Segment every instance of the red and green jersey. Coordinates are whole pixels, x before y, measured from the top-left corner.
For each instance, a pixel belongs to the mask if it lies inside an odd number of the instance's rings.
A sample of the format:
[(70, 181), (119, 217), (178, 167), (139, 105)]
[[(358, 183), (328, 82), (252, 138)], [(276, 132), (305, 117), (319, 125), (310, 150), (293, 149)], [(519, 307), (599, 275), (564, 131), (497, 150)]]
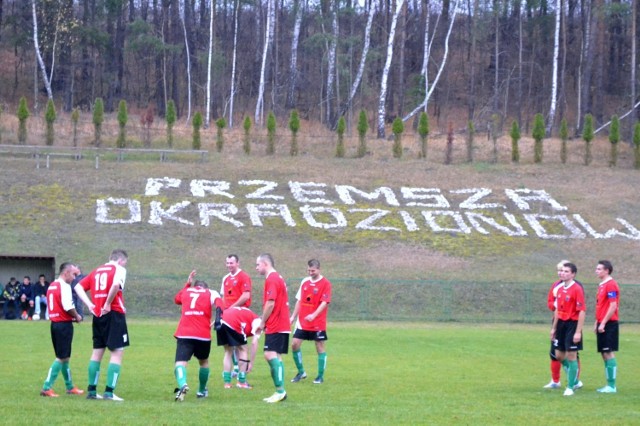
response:
[(558, 287), (556, 302), (557, 304), (557, 310), (558, 318), (565, 321), (570, 320), (578, 320), (580, 311), (586, 311), (584, 292), (582, 285), (576, 281), (572, 281), (568, 286), (564, 285), (564, 284)]
[(298, 323), (301, 329), (307, 331), (322, 331), (326, 330), (326, 321), (328, 308), (326, 308), (312, 321), (307, 321), (304, 317), (315, 312), (322, 302), (330, 303), (332, 287), (330, 281), (322, 276), (314, 283), (310, 277), (303, 280), (295, 298), (299, 301)]
[(246, 307), (233, 307), (225, 310), (222, 315), (222, 323), (226, 325), (238, 333), (247, 337), (253, 336), (252, 327), (252, 322), (260, 317)]
[(111, 304), (111, 311), (126, 313), (126, 309), (124, 303), (123, 291), (126, 278), (126, 269), (118, 264), (114, 261), (111, 261), (95, 269), (89, 274), (82, 279), (79, 283), (86, 292), (90, 292), (92, 302), (95, 306), (93, 316), (99, 316), (108, 296), (109, 291), (113, 285), (118, 284), (120, 287)]
[(285, 280), (276, 271), (272, 271), (265, 279), (263, 298), (263, 307), (266, 302), (270, 300), (275, 302), (273, 310), (265, 323), (265, 334), (286, 333), (290, 333), (291, 324), (290, 326), (288, 294)]
[(556, 310), (556, 304), (557, 292), (559, 288), (563, 283), (563, 282), (564, 281), (560, 280), (553, 283), (548, 293), (547, 305), (549, 309), (549, 310), (554, 311)]
[(617, 308), (609, 320), (618, 321), (619, 296), (620, 292), (618, 284), (613, 278), (609, 277), (610, 278), (599, 284), (596, 300), (596, 320), (599, 324), (605, 317), (612, 302), (617, 303)]
[[(239, 269), (234, 276), (230, 273), (223, 277), (221, 289), (221, 295), (223, 299), (225, 309), (234, 304), (245, 291), (251, 293), (252, 283), (250, 276), (245, 272), (243, 270)], [(244, 304), (243, 306), (249, 308), (251, 304), (251, 297)]]
[(47, 307), (49, 311), (49, 317), (52, 322), (72, 322), (75, 318), (66, 312), (74, 308), (72, 297), (72, 291), (70, 285), (59, 278), (51, 283), (47, 291)]
[(217, 292), (213, 292), (206, 288), (200, 287), (192, 287), (187, 283), (184, 288), (175, 295), (174, 300), (177, 305), (181, 305), (181, 317), (176, 331), (174, 336), (178, 338), (187, 338), (207, 341), (211, 340), (211, 323), (213, 307), (218, 296)]

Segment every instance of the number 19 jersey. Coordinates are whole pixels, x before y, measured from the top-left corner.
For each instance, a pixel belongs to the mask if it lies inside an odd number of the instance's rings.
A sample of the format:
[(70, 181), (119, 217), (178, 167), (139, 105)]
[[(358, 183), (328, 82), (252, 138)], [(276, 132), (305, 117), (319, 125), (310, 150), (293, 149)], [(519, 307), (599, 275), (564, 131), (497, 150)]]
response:
[(109, 291), (114, 284), (119, 284), (120, 288), (118, 291), (111, 304), (111, 311), (119, 312), (125, 314), (124, 298), (122, 293), (126, 278), (126, 269), (119, 265), (114, 261), (105, 264), (95, 269), (81, 280), (80, 284), (84, 290), (91, 293), (91, 299), (95, 307), (93, 312), (94, 316), (100, 316), (100, 313), (105, 304)]

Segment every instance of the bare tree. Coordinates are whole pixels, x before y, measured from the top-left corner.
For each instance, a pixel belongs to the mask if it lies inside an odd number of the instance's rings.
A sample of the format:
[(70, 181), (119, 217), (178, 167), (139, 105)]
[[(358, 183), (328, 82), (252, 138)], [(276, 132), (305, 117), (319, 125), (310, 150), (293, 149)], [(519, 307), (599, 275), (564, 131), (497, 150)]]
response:
[(295, 16), (295, 21), (292, 34), (291, 51), (291, 55), (289, 69), (289, 77), (286, 102), (284, 106), (288, 109), (294, 108), (295, 104), (294, 97), (298, 74), (297, 64), (299, 39), (302, 20), (302, 5), (300, 0), (296, 0), (294, 4)]
[(555, 118), (557, 101), (558, 81), (558, 65), (560, 42), (560, 31), (562, 11), (562, 0), (556, 0), (555, 30), (554, 33), (554, 45), (552, 65), (552, 77), (551, 92), (550, 107), (547, 120), (546, 134), (549, 138), (553, 127)]
[(458, 2), (456, 1), (453, 9), (453, 13), (449, 21), (449, 27), (445, 39), (443, 57), (442, 57), (438, 71), (432, 85), (430, 87), (428, 80), (425, 75), (425, 87), (429, 89), (425, 91), (424, 100), (412, 111), (403, 118), (403, 121), (406, 121), (422, 110), (426, 110), (430, 96), (431, 96), (435, 88), (444, 69), (448, 57), (449, 49), (449, 40), (454, 24), (458, 9)]
[(191, 105), (192, 103), (191, 98), (192, 92), (191, 85), (192, 87), (191, 78), (191, 70), (190, 53), (188, 37), (186, 28), (185, 15), (185, 10), (188, 6), (183, 1), (181, 8), (181, 14), (180, 18), (181, 20), (184, 37), (186, 56), (187, 66), (186, 64), (187, 78), (187, 109), (186, 122), (189, 123), (191, 115)]
[(208, 54), (207, 75), (206, 100), (206, 111), (204, 123), (204, 127), (207, 128), (209, 127), (211, 114), (211, 99), (212, 71), (212, 67), (214, 36), (214, 22), (215, 2), (211, 1), (210, 11), (209, 34), (209, 45)]
[(380, 93), (378, 106), (377, 129), (377, 138), (385, 138), (385, 124), (386, 102), (388, 78), (393, 56), (393, 47), (396, 27), (399, 15), (404, 4), (404, 0), (396, 0), (396, 8), (393, 15), (387, 43), (387, 54), (380, 87)]
[(255, 123), (262, 123), (264, 114), (264, 93), (266, 73), (266, 69), (268, 53), (274, 37), (275, 11), (275, 6), (274, 4), (275, 0), (268, 0), (268, 10), (267, 14), (265, 36), (261, 67), (259, 88), (258, 91), (258, 99), (256, 103), (256, 107), (254, 119)]
[(325, 123), (330, 123), (333, 117), (332, 113), (333, 109), (332, 107), (334, 100), (334, 85), (336, 74), (336, 62), (338, 33), (337, 2), (334, 0), (330, 0), (330, 12), (332, 24), (332, 34), (328, 48), (328, 53), (326, 93), (326, 110)]
[(233, 42), (232, 64), (231, 81), (230, 88), (229, 111), (229, 115), (228, 124), (229, 128), (233, 128), (233, 123), (234, 101), (236, 89), (235, 85), (236, 81), (237, 48), (238, 26), (240, 3), (239, 5), (239, 0), (236, 0), (234, 8), (234, 19)]
[(352, 84), (348, 99), (343, 103), (336, 117), (335, 122), (332, 127), (335, 131), (339, 118), (345, 114), (351, 107), (354, 99), (363, 77), (367, 57), (370, 48), (371, 34), (371, 29), (373, 20), (378, 2), (378, 0), (371, 0), (369, 3), (367, 23), (366, 22), (363, 44), (363, 48), (357, 73), (355, 78)]
[(52, 48), (51, 65), (48, 75), (39, 44), (38, 23), (36, 8), (36, 0), (32, 0), (33, 37), (35, 51), (38, 63), (40, 67), (43, 80), (47, 93), (48, 99), (53, 99), (51, 83), (53, 78), (53, 74), (55, 66), (55, 59), (56, 57), (55, 53), (57, 42), (60, 18), (60, 9), (58, 9), (55, 28), (54, 39)]

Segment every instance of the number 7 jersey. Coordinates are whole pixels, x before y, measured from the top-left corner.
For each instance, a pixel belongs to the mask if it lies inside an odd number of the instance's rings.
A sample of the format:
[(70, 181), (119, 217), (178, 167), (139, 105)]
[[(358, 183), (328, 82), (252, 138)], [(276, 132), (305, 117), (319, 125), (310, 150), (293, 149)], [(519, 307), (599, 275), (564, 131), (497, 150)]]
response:
[(126, 269), (118, 264), (114, 261), (105, 264), (95, 269), (89, 274), (82, 279), (79, 283), (86, 292), (90, 292), (92, 302), (95, 306), (93, 314), (99, 317), (101, 311), (104, 306), (110, 290), (114, 284), (119, 284), (120, 288), (118, 291), (111, 304), (111, 310), (125, 314), (126, 310), (124, 303), (123, 292), (126, 276)]

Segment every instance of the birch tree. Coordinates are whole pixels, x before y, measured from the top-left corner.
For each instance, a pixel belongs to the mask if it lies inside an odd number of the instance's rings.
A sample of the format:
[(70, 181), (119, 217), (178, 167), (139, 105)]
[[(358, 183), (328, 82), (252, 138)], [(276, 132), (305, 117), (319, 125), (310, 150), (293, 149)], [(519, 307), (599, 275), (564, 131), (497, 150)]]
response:
[(214, 31), (214, 12), (215, 2), (211, 1), (210, 11), (209, 34), (209, 44), (208, 55), (207, 74), (206, 103), (204, 125), (205, 129), (209, 127), (210, 121), (211, 96), (212, 72), (212, 57), (213, 53)]
[(234, 10), (234, 22), (233, 41), (232, 64), (231, 81), (230, 88), (229, 111), (229, 115), (228, 124), (229, 128), (233, 128), (234, 99), (236, 90), (235, 86), (236, 74), (237, 52), (238, 21), (239, 19), (239, 0), (236, 0)]
[(333, 108), (332, 109), (334, 94), (334, 85), (336, 73), (336, 62), (338, 31), (337, 7), (335, 0), (330, 0), (330, 11), (332, 22), (332, 34), (329, 45), (328, 50), (327, 79), (326, 106), (326, 112), (325, 123), (331, 123), (333, 116), (332, 114)]
[(552, 75), (551, 94), (549, 114), (547, 120), (546, 135), (550, 137), (555, 118), (557, 101), (558, 79), (558, 65), (560, 42), (560, 30), (562, 11), (562, 0), (556, 0), (555, 30), (554, 33), (554, 45), (552, 65)]
[(39, 43), (38, 24), (36, 9), (36, 0), (32, 0), (33, 38), (35, 51), (38, 63), (41, 71), (42, 77), (47, 93), (48, 99), (53, 99), (51, 83), (53, 78), (53, 74), (55, 66), (55, 56), (60, 18), (60, 8), (58, 11), (56, 18), (56, 23), (55, 27), (51, 58), (51, 64), (49, 72), (47, 74), (46, 66), (43, 59)]
[(274, 31), (273, 27), (275, 23), (275, 6), (274, 4), (275, 0), (268, 0), (268, 8), (265, 29), (265, 36), (262, 59), (260, 76), (260, 80), (254, 120), (257, 123), (263, 123), (264, 107), (264, 95), (266, 72), (266, 66), (268, 54), (274, 37)]
[[(433, 92), (445, 67), (449, 51), (449, 41), (458, 10), (458, 3), (457, 0), (453, 7), (453, 12), (450, 20), (449, 21), (449, 27), (445, 39), (443, 56), (441, 60), (439, 68), (433, 83), (430, 87), (425, 69), (425, 89), (425, 96), (422, 102), (412, 111), (403, 118), (403, 121), (406, 121), (422, 110), (426, 111), (429, 99)], [(430, 53), (430, 46), (429, 51)]]
[(396, 0), (396, 8), (393, 15), (387, 43), (387, 52), (385, 64), (383, 71), (380, 88), (380, 94), (378, 106), (377, 129), (377, 138), (385, 138), (385, 123), (386, 101), (389, 73), (393, 56), (393, 47), (395, 36), (395, 32), (398, 19), (401, 10), (404, 5), (404, 0)]
[(187, 79), (187, 111), (186, 120), (187, 124), (190, 120), (191, 114), (191, 102), (192, 104), (191, 95), (192, 91), (191, 86), (191, 71), (190, 52), (187, 32), (186, 28), (185, 15), (186, 4), (182, 3), (180, 11), (181, 11), (181, 20), (184, 38), (186, 58), (187, 64), (186, 63)]
[[(356, 75), (351, 87), (349, 95), (346, 101), (342, 103), (338, 113), (336, 116), (337, 120), (351, 108), (353, 101), (362, 80), (364, 72), (367, 56), (369, 52), (370, 46), (372, 22), (377, 9), (378, 0), (371, 0), (369, 3), (367, 23), (366, 24), (361, 57)], [(333, 126), (334, 130), (337, 124), (337, 121)]]
[(294, 4), (295, 16), (294, 28), (292, 33), (291, 54), (289, 69), (289, 77), (285, 107), (288, 109), (295, 108), (295, 103), (294, 98), (298, 75), (297, 62), (300, 31), (302, 20), (302, 5), (300, 0), (296, 0)]

